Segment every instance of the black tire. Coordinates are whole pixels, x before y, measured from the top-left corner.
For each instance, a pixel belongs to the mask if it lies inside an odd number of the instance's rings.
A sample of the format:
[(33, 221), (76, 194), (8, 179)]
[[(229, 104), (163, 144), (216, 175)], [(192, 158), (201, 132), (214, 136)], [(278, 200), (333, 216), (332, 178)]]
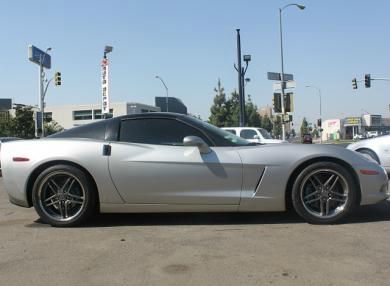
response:
[(352, 176), (346, 168), (336, 163), (330, 162), (319, 162), (311, 164), (307, 167), (299, 174), (294, 183), (292, 191), (292, 201), (295, 211), (304, 219), (308, 222), (314, 224), (331, 224), (340, 222), (346, 218), (353, 210), (357, 204), (358, 193), (358, 189)]
[(380, 163), (380, 161), (378, 157), (375, 152), (369, 149), (360, 149), (356, 151), (359, 152), (359, 153), (367, 155), (377, 162), (379, 165)]
[(78, 168), (68, 165), (56, 165), (44, 170), (37, 178), (34, 184), (32, 192), (32, 199), (34, 207), (41, 219), (45, 222), (53, 226), (60, 227), (67, 227), (80, 225), (93, 215), (96, 209), (97, 199), (96, 190), (85, 173)]

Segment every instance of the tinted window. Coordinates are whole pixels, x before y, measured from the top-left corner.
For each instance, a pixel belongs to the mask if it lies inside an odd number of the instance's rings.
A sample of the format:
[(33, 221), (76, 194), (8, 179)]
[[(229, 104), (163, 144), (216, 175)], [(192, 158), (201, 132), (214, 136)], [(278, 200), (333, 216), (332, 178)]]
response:
[(256, 131), (249, 129), (243, 129), (245, 130), (241, 130), (240, 135), (240, 137), (247, 139), (254, 139), (254, 136), (257, 135)]
[(161, 119), (155, 118), (153, 119), (135, 119), (122, 121), (120, 132), (120, 141), (126, 142), (150, 144), (165, 145), (171, 145), (182, 146), (184, 137), (189, 136), (197, 136), (203, 139), (206, 143), (210, 144), (209, 140), (198, 130), (188, 125), (173, 119)]
[(265, 130), (266, 129), (261, 128), (256, 129), (260, 132), (263, 137), (263, 138), (268, 139), (272, 139), (271, 135)]
[(90, 139), (103, 140), (105, 139), (106, 123), (108, 121), (100, 121), (98, 122), (84, 125), (77, 127), (72, 128), (62, 132), (49, 136), (49, 137), (54, 138), (86, 138)]

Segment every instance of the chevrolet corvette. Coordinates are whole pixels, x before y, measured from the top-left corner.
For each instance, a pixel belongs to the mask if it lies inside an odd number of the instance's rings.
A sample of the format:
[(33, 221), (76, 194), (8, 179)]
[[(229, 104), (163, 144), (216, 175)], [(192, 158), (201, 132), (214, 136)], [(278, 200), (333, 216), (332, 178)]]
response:
[(308, 223), (323, 224), (335, 223), (345, 219), (357, 206), (377, 203), (389, 198), (387, 175), (383, 168), (373, 161), (356, 152), (335, 146), (291, 144), (260, 144), (247, 141), (228, 132), (189, 116), (171, 113), (146, 113), (118, 117), (99, 121), (70, 129), (43, 139), (15, 141), (1, 145), (1, 163), (3, 175), (3, 182), (11, 203), (25, 207), (33, 207), (43, 221), (54, 226), (75, 226), (83, 223), (95, 213), (198, 212), (244, 212), (283, 211), (292, 207)]

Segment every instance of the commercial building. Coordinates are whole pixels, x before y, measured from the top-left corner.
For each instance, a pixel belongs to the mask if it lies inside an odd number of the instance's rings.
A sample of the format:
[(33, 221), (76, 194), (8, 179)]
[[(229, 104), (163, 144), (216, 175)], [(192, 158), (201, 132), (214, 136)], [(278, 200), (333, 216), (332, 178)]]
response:
[(334, 119), (326, 120), (322, 122), (322, 126), (323, 130), (322, 135), (322, 141), (333, 140), (348, 139), (352, 139), (358, 134), (364, 135), (368, 132), (377, 131), (378, 134), (384, 134), (390, 132), (390, 118), (382, 118), (381, 115), (366, 114), (359, 117), (348, 117), (341, 119)]
[[(53, 106), (49, 106), (45, 108), (45, 116), (46, 120), (54, 119), (54, 120), (65, 129), (68, 129), (73, 127), (82, 125), (98, 120), (102, 119), (101, 104), (83, 104), (79, 105), (71, 105)], [(115, 103), (110, 103), (110, 112), (107, 117), (109, 118), (124, 115), (141, 113), (152, 112), (159, 112), (161, 108), (154, 106), (138, 103), (120, 102)]]
[(168, 111), (171, 112), (183, 114), (187, 114), (187, 108), (181, 100), (177, 98), (173, 97), (155, 97), (155, 105), (160, 108), (161, 112), (166, 112), (168, 106)]

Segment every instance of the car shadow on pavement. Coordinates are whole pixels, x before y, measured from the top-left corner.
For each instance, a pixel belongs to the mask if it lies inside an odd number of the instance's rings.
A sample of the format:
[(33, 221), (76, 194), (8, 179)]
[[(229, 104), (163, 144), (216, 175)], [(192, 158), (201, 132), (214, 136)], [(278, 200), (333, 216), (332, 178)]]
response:
[[(287, 212), (269, 212), (247, 213), (185, 213), (135, 214), (100, 214), (91, 219), (87, 224), (81, 227), (101, 227), (124, 226), (141, 226), (164, 225), (221, 225), (252, 224), (286, 224), (307, 223), (293, 211)], [(357, 208), (354, 212), (343, 224), (364, 223), (382, 221), (390, 221), (390, 201), (386, 201), (376, 205), (364, 206)]]
[[(298, 216), (295, 212), (289, 211), (287, 212), (269, 212), (235, 213), (145, 213), (123, 214), (99, 214), (90, 219), (87, 223), (81, 226), (81, 228), (98, 227), (142, 226), (159, 226), (182, 225), (236, 225), (240, 224), (244, 225), (257, 224), (289, 224), (306, 223), (303, 219)], [(357, 208), (351, 216), (340, 224), (347, 224), (364, 223), (386, 221), (390, 221), (390, 201), (386, 201), (376, 205), (364, 206)], [(43, 227), (48, 226), (38, 219), (33, 224), (27, 225), (30, 227)]]

